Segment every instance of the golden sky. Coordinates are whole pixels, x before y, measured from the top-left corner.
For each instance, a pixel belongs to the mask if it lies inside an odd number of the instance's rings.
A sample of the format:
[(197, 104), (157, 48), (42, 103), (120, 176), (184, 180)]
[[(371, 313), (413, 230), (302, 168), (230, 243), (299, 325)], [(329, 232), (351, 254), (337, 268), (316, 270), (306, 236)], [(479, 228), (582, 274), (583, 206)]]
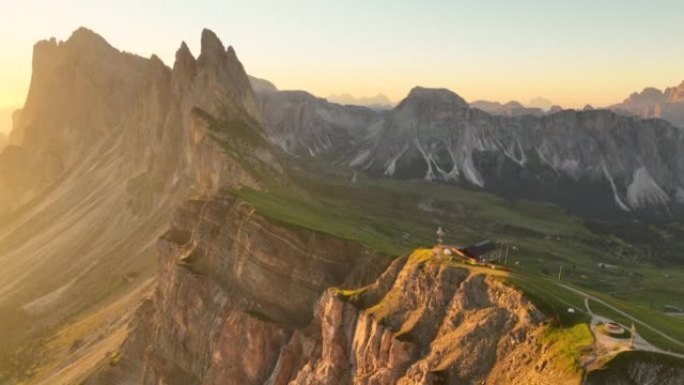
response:
[(469, 101), (483, 99), (504, 102), (517, 99), (523, 103), (540, 96), (565, 107), (604, 106), (620, 101), (633, 92), (648, 86), (662, 88), (679, 84), (684, 78), (684, 45), (681, 41), (684, 1), (664, 0), (617, 0), (560, 2), (533, 0), (510, 1), (494, 0), (484, 2), (462, 1), (349, 1), (310, 0), (237, 2), (229, 1), (121, 0), (116, 3), (80, 0), (24, 0), (3, 6), (0, 46), (0, 110), (23, 105), (29, 83), (32, 46), (36, 41), (54, 36), (63, 41), (79, 26), (85, 26), (99, 33), (117, 48), (145, 56), (156, 53), (170, 66), (179, 43), (185, 39), (194, 54), (198, 55), (200, 31), (205, 27), (214, 30), (226, 44), (232, 44), (249, 73), (272, 81), (281, 89), (303, 89), (320, 96), (348, 93), (358, 96), (371, 96), (381, 93), (398, 102), (413, 86), (444, 87), (453, 90)]

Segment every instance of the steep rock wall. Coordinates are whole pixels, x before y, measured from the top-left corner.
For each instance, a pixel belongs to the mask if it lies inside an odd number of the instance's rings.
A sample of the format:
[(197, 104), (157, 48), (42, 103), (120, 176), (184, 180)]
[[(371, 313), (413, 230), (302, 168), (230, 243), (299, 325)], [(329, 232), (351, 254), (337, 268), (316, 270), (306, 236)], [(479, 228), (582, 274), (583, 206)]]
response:
[[(243, 203), (228, 198), (201, 202), (188, 202), (176, 217), (172, 231), (159, 243), (160, 257), (159, 287), (154, 299), (154, 315), (142, 324), (149, 333), (147, 347), (124, 350), (123, 357), (144, 362), (137, 372), (144, 384), (452, 384), (475, 383), (578, 384), (579, 373), (558, 370), (542, 339), (544, 317), (517, 291), (493, 276), (473, 274), (425, 256), (428, 250), (395, 260), (375, 282), (358, 290), (324, 289), (333, 284), (360, 286), (375, 272), (379, 257), (365, 256), (357, 247), (323, 235), (284, 228), (267, 223)], [(111, 370), (90, 383), (109, 383), (116, 371)]]
[[(293, 338), (281, 356), (278, 368), (269, 384), (467, 384), (538, 383), (553, 384), (578, 383), (577, 378), (557, 371), (545, 362), (547, 358), (540, 337), (543, 316), (516, 290), (490, 276), (472, 275), (468, 271), (430, 260), (415, 254), (407, 260), (397, 260), (375, 284), (352, 294), (333, 290), (326, 291), (319, 302), (316, 319), (308, 331), (309, 337)], [(306, 363), (298, 370), (286, 369), (286, 363), (293, 362), (292, 352), (309, 352), (302, 360)], [(291, 373), (289, 377), (281, 373)]]
[[(136, 322), (132, 330), (147, 330), (147, 344), (127, 344), (122, 353), (123, 360), (139, 361), (136, 374), (144, 384), (263, 384), (271, 375), (281, 353), (296, 330), (309, 324), (313, 316), (313, 304), (327, 287), (340, 284), (359, 285), (371, 281), (388, 260), (370, 253), (358, 245), (317, 232), (275, 224), (263, 218), (244, 202), (228, 196), (206, 200), (189, 200), (176, 212), (171, 230), (158, 242), (159, 257), (158, 288), (153, 300), (154, 314), (150, 323)], [(123, 374), (112, 370), (93, 379), (93, 383), (106, 383), (113, 378), (122, 378)]]
[[(6, 356), (23, 343), (67, 318), (145, 282), (154, 272), (155, 242), (167, 228), (174, 208), (190, 194), (210, 195), (223, 188), (240, 186), (261, 187), (248, 170), (221, 146), (206, 119), (192, 112), (199, 108), (215, 120), (254, 121), (258, 118), (257, 106), (246, 74), (231, 47), (226, 48), (210, 30), (203, 31), (201, 53), (196, 60), (183, 43), (177, 53), (175, 63), (171, 69), (155, 56), (148, 59), (117, 50), (93, 32), (81, 27), (67, 41), (47, 40), (35, 44), (31, 86), (24, 108), (16, 116), (10, 144), (0, 151), (0, 258), (4, 267), (0, 270), (0, 320), (18, 315), (29, 320), (30, 328), (20, 325), (4, 325), (0, 333), (0, 378), (5, 370)], [(267, 149), (260, 149), (259, 156), (266, 168), (272, 160)], [(261, 135), (258, 125), (252, 123), (245, 129)]]

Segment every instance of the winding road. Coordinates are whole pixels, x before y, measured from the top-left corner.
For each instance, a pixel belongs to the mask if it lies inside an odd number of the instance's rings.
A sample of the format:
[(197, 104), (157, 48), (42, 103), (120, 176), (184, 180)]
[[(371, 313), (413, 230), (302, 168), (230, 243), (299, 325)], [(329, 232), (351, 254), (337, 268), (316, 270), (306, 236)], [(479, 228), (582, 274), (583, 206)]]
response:
[[(671, 342), (677, 345), (684, 347), (684, 343), (646, 323), (617, 308), (605, 301), (592, 295), (570, 286), (563, 284), (557, 283), (557, 285), (567, 290), (571, 291), (584, 297), (586, 310), (592, 317), (592, 319), (599, 318), (603, 320), (607, 319), (606, 317), (598, 316), (592, 312), (587, 301), (591, 300), (609, 308), (619, 314), (639, 325), (650, 330)], [(681, 358), (684, 358), (684, 354), (670, 352), (656, 347), (649, 343), (639, 336), (638, 346), (639, 346), (641, 350), (649, 350)]]

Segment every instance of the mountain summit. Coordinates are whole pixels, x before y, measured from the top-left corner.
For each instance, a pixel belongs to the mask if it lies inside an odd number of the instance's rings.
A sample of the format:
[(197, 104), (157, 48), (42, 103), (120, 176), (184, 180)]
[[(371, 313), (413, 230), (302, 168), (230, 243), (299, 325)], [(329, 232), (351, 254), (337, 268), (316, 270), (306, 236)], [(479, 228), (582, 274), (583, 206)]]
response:
[(461, 97), (453, 91), (443, 88), (428, 88), (416, 86), (417, 87), (412, 88), (406, 98), (400, 102), (400, 104), (396, 107), (401, 110), (403, 104), (421, 103), (426, 106), (450, 106), (467, 108), (468, 106), (467, 102)]

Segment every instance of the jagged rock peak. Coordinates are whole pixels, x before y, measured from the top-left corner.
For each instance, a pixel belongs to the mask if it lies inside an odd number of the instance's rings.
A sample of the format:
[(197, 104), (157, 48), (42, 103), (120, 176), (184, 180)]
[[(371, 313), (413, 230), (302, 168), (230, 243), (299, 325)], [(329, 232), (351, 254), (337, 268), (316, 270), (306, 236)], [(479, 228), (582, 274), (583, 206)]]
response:
[(174, 72), (181, 72), (185, 74), (190, 76), (194, 76), (196, 65), (196, 61), (190, 50), (185, 42), (182, 42), (180, 47), (176, 52), (175, 57), (175, 61), (173, 66)]
[(464, 99), (454, 92), (444, 88), (428, 88), (416, 86), (409, 93), (405, 100), (421, 100), (432, 103), (446, 103), (458, 105), (467, 108), (468, 104)]
[(186, 62), (191, 60), (194, 61), (195, 59), (185, 41), (183, 41), (177, 51), (175, 55), (176, 61), (181, 61)]
[(247, 76), (244, 68), (241, 62), (240, 62), (234, 49), (232, 46), (228, 46), (225, 53), (226, 63), (236, 69), (241, 73), (244, 73), (243, 80), (247, 81)]
[(70, 37), (65, 41), (58, 41), (55, 37), (37, 42), (34, 46), (33, 53), (34, 73), (40, 70), (43, 65), (50, 66), (61, 57), (89, 57), (106, 62), (111, 59), (113, 55), (121, 52), (108, 43), (103, 37), (89, 29), (84, 27), (80, 27), (72, 33)]
[(669, 98), (668, 98), (670, 102), (681, 102), (684, 98), (684, 81), (682, 81), (679, 86), (676, 87), (672, 89), (672, 92), (670, 92)]
[(70, 44), (87, 46), (91, 47), (96, 46), (101, 46), (110, 48), (114, 49), (103, 37), (91, 30), (84, 27), (80, 27), (76, 30), (75, 30), (66, 42)]
[(237, 59), (237, 55), (233, 47), (232, 46), (228, 46), (226, 50), (228, 57), (233, 57)]
[(210, 60), (223, 57), (225, 53), (223, 44), (216, 34), (212, 31), (208, 29), (203, 29), (201, 37), (201, 52), (198, 60)]

